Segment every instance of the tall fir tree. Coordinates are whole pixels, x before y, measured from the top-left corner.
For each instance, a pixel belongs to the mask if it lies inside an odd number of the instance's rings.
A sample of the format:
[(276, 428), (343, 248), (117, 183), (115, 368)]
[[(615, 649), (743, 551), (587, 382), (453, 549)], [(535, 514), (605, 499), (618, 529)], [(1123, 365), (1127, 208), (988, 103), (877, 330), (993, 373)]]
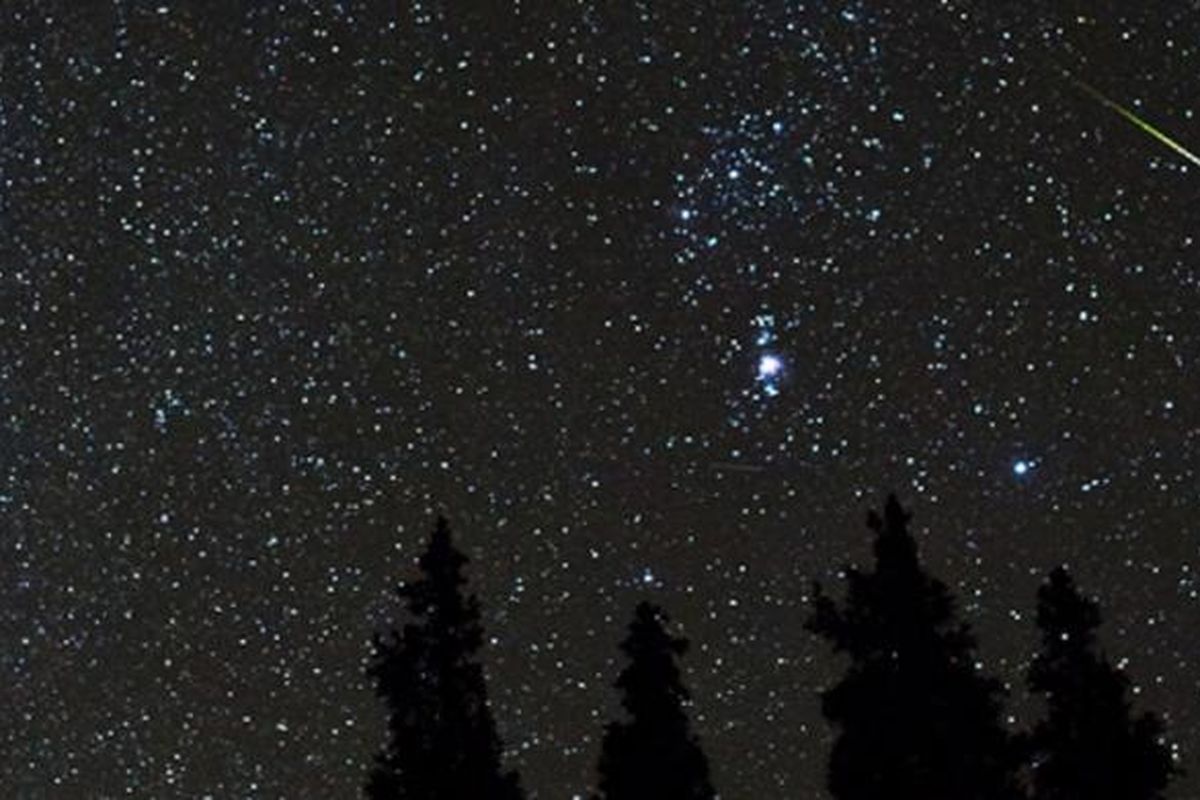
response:
[(1019, 752), (1000, 719), (1004, 690), (998, 681), (982, 676), (976, 666), (975, 641), (968, 625), (957, 621), (952, 597), (944, 584), (928, 575), (919, 563), (916, 543), (908, 531), (909, 515), (891, 495), (882, 518), (871, 511), (867, 524), (875, 532), (873, 573), (846, 568), (847, 598), (841, 608), (815, 587), (814, 610), (807, 627), (850, 658), (846, 675), (823, 695), (823, 714), (839, 729), (829, 761), (828, 786), (836, 800), (877, 800), (884, 797), (930, 800), (1014, 800), (1021, 796), (1017, 779)]
[(475, 657), (483, 642), (478, 599), (463, 596), (463, 567), (468, 559), (453, 546), (447, 522), (440, 516), (426, 551), (419, 561), (422, 577), (397, 589), (413, 619), (400, 633), (375, 637), (375, 657), (368, 670), (388, 708), (389, 742), (375, 758), (375, 765), (365, 789), (371, 800), (521, 800), (522, 794), (516, 773), (501, 770), (501, 746), (487, 700), (484, 672)]
[(1055, 568), (1038, 593), (1037, 624), (1041, 632), (1041, 650), (1030, 665), (1027, 681), (1032, 692), (1046, 697), (1047, 717), (1036, 725), (1029, 740), (1034, 766), (1032, 777), (1034, 800), (1160, 800), (1176, 769), (1168, 749), (1162, 744), (1163, 724), (1157, 716), (1148, 712), (1134, 718), (1128, 697), (1129, 679), (1097, 651), (1096, 632), (1101, 620), (1098, 604), (1080, 595), (1065, 568)]
[(668, 621), (661, 609), (645, 601), (638, 605), (626, 639), (620, 647), (630, 660), (614, 684), (623, 693), (622, 704), (628, 714), (628, 721), (611, 722), (607, 727), (598, 764), (600, 800), (712, 800), (716, 795), (710, 782), (708, 763), (696, 736), (692, 733), (685, 709), (689, 694), (682, 682), (677, 660), (687, 649), (687, 639), (673, 637), (664, 629)]

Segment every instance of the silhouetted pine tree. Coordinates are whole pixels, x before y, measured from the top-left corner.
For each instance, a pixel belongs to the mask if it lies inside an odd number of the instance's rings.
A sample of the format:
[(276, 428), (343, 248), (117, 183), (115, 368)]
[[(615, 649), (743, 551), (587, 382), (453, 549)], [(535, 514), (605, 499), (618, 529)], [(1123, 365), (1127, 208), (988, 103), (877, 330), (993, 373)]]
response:
[(690, 695), (682, 684), (676, 660), (687, 648), (687, 640), (670, 636), (665, 630), (666, 616), (659, 608), (645, 602), (638, 605), (626, 639), (620, 647), (631, 660), (614, 684), (623, 692), (622, 702), (630, 721), (614, 722), (607, 725), (598, 766), (600, 797), (606, 800), (711, 800), (715, 794), (710, 782), (707, 760), (695, 735), (691, 733), (684, 706)]
[(1037, 624), (1041, 631), (1042, 647), (1029, 668), (1028, 681), (1031, 691), (1046, 696), (1047, 717), (1036, 725), (1029, 741), (1035, 764), (1032, 777), (1035, 800), (1158, 800), (1176, 771), (1167, 748), (1160, 743), (1164, 730), (1161, 720), (1150, 712), (1133, 719), (1128, 698), (1129, 679), (1096, 651), (1095, 632), (1101, 621), (1097, 604), (1079, 595), (1065, 568), (1056, 568), (1038, 592)]
[(916, 543), (906, 529), (910, 517), (890, 495), (882, 519), (872, 511), (867, 522), (876, 533), (874, 572), (846, 568), (848, 590), (845, 605), (840, 608), (815, 586), (814, 612), (806, 626), (849, 656), (849, 669), (837, 685), (823, 694), (823, 713), (839, 730), (830, 758), (827, 785), (837, 800), (878, 800), (882, 798), (920, 798), (924, 800), (1007, 800), (1020, 797), (1016, 776), (1020, 754), (999, 720), (1004, 692), (999, 682), (982, 676), (975, 667), (974, 638), (966, 624), (956, 621), (954, 603), (946, 586), (926, 573), (919, 564)]
[(374, 800), (518, 800), (523, 796), (515, 772), (501, 772), (500, 744), (487, 702), (483, 670), (474, 657), (483, 642), (476, 597), (464, 598), (460, 587), (466, 582), (461, 571), (468, 559), (452, 545), (446, 519), (439, 518), (427, 550), (419, 562), (423, 577), (398, 589), (415, 621), (387, 637), (375, 636), (376, 656), (367, 673), (377, 681), (377, 694), (385, 700), (389, 711), (389, 742), (377, 756), (365, 793)]

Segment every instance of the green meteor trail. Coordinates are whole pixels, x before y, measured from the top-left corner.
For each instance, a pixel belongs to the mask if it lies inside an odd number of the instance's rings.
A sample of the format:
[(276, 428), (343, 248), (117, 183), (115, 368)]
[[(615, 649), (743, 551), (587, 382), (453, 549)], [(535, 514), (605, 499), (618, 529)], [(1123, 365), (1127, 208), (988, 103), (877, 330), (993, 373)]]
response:
[(1171, 149), (1195, 165), (1200, 167), (1200, 157), (1192, 152), (1163, 132), (1139, 117), (1133, 112), (1112, 100), (1090, 84), (1065, 72), (1065, 76), (1080, 89), (1109, 109), (1114, 111), (1135, 126)]

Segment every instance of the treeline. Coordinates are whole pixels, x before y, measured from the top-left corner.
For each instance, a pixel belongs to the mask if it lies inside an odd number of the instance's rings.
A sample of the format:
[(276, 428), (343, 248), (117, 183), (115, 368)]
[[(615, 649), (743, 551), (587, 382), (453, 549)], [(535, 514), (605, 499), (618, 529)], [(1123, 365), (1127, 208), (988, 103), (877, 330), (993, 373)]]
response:
[[(1000, 681), (982, 673), (971, 628), (958, 617), (950, 590), (921, 566), (906, 511), (890, 496), (882, 516), (871, 512), (875, 563), (871, 572), (847, 567), (845, 599), (837, 603), (816, 584), (806, 627), (849, 658), (842, 680), (822, 694), (822, 712), (837, 732), (829, 757), (826, 783), (835, 800), (1159, 800), (1171, 779), (1178, 775), (1158, 715), (1132, 713), (1129, 679), (1106, 658), (1095, 637), (1101, 618), (1097, 604), (1081, 594), (1064, 568), (1052, 570), (1038, 592), (1036, 620), (1042, 642), (1025, 675), (1030, 691), (1045, 700), (1045, 714), (1029, 731), (1011, 732), (1002, 721), (1005, 691)], [(411, 620), (401, 629), (375, 638), (375, 657), (368, 671), (388, 709), (388, 744), (375, 758), (365, 793), (374, 800), (521, 800), (524, 796), (517, 774), (502, 770), (500, 742), (488, 703), (483, 671), (477, 657), (483, 641), (478, 600), (463, 593), (465, 556), (454, 547), (446, 521), (440, 518), (420, 563), (421, 577), (399, 587)], [(716, 797), (707, 760), (685, 714), (688, 696), (677, 665), (688, 643), (670, 634), (664, 611), (644, 602), (637, 606), (622, 648), (628, 663), (615, 681), (626, 716), (606, 726), (599, 758), (596, 800), (709, 800)]]

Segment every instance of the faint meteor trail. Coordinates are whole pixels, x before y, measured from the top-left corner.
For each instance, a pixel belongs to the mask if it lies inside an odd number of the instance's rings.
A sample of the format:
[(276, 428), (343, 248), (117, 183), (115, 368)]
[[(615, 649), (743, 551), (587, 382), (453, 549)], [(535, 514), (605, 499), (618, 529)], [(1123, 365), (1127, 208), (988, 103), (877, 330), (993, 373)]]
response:
[(1075, 77), (1068, 71), (1064, 71), (1064, 76), (1080, 89), (1106, 107), (1115, 112), (1135, 126), (1171, 149), (1195, 165), (1200, 167), (1200, 157), (1128, 109), (1109, 98), (1096, 88), (1087, 82)]
[(709, 468), (714, 471), (721, 472), (733, 472), (756, 473), (764, 472), (768, 469), (766, 466), (754, 464), (745, 464), (732, 462), (718, 461), (714, 461), (709, 463)]

